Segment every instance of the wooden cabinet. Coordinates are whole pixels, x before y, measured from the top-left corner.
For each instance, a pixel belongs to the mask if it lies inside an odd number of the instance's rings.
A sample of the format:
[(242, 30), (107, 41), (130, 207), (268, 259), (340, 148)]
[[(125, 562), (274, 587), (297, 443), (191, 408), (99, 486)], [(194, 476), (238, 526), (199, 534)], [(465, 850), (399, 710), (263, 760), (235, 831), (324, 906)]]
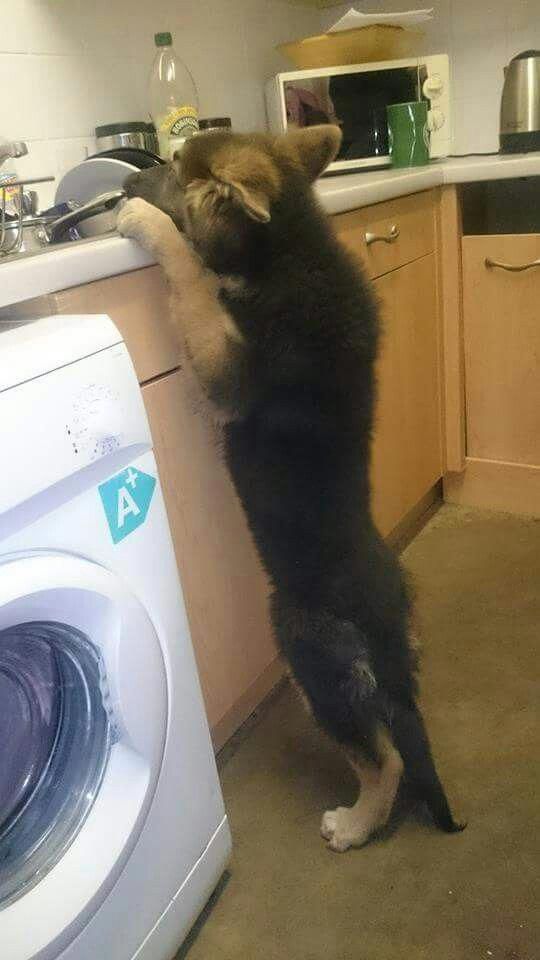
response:
[(540, 265), (517, 271), (486, 264), (486, 260), (509, 266), (522, 266), (540, 259), (540, 234), (490, 235), (463, 236), (462, 245), (463, 308), (463, 345), (465, 396), (466, 454), (465, 471), (445, 477), (445, 498), (456, 503), (540, 517)]
[(414, 508), (440, 478), (442, 473), (436, 274), (435, 255), (431, 254), (375, 280), (375, 289), (380, 301), (383, 329), (380, 355), (377, 368), (378, 384), (378, 399), (373, 443), (372, 482), (374, 516), (380, 531), (386, 535)]
[(190, 626), (208, 717), (216, 747), (221, 746), (275, 684), (283, 672), (270, 629), (267, 605), (268, 584), (252, 542), (243, 513), (220, 455), (213, 425), (205, 412), (204, 402), (188, 375), (180, 370), (143, 387), (143, 395), (148, 415), (183, 588)]
[[(433, 251), (435, 246), (434, 191), (427, 191), (345, 213), (334, 217), (335, 228), (341, 242), (360, 259), (368, 277), (373, 279)], [(370, 236), (378, 238), (387, 238), (388, 242), (383, 239), (368, 243)]]
[(472, 236), (463, 238), (463, 301), (466, 392), (467, 457), (479, 458), (540, 466), (540, 265), (520, 272), (485, 265), (487, 260), (508, 265), (524, 265), (540, 259), (540, 235), (519, 236)]
[(177, 338), (167, 321), (168, 311), (168, 294), (161, 270), (157, 265), (118, 276), (104, 279), (63, 291), (52, 296), (55, 301), (55, 313), (107, 313), (115, 323), (123, 336), (141, 383), (175, 368), (180, 362), (181, 352)]
[[(380, 304), (383, 329), (377, 370), (378, 388), (372, 459), (372, 494), (375, 520), (383, 536), (390, 534), (429, 493), (442, 475), (439, 328), (434, 193), (428, 191), (334, 217), (334, 226), (339, 239), (358, 257), (369, 277), (373, 278), (375, 291)], [(373, 234), (377, 237), (390, 237), (393, 226), (398, 237), (387, 244), (383, 239), (367, 245), (366, 235)]]

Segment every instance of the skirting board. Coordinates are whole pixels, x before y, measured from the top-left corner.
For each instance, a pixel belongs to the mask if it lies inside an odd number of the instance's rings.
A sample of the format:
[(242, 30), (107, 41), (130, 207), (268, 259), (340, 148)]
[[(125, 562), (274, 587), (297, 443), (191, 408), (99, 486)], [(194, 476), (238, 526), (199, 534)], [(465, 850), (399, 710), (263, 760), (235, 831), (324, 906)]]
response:
[(253, 712), (282, 678), (285, 670), (284, 663), (278, 655), (263, 671), (226, 713), (212, 728), (211, 732), (212, 740), (215, 751), (219, 751), (241, 725)]
[(444, 499), (452, 503), (524, 515), (540, 516), (540, 467), (515, 463), (470, 458), (466, 458), (466, 467), (463, 473), (456, 474), (448, 473), (444, 479)]
[(442, 484), (440, 479), (418, 502), (385, 538), (387, 542), (397, 554), (401, 553), (417, 535), (442, 504)]

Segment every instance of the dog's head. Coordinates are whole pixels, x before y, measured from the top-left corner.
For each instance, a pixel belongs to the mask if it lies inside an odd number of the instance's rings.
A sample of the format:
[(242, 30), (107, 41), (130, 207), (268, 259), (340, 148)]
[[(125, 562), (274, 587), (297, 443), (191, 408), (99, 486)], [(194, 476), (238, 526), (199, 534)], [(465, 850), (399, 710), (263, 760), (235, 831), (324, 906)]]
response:
[(224, 257), (230, 266), (268, 228), (280, 207), (280, 201), (292, 198), (318, 178), (337, 153), (342, 139), (339, 128), (330, 124), (292, 131), (283, 136), (214, 133), (191, 138), (169, 164), (140, 172), (129, 177), (125, 185), (127, 196), (140, 196), (167, 212), (179, 228), (188, 234), (204, 260), (218, 270)]

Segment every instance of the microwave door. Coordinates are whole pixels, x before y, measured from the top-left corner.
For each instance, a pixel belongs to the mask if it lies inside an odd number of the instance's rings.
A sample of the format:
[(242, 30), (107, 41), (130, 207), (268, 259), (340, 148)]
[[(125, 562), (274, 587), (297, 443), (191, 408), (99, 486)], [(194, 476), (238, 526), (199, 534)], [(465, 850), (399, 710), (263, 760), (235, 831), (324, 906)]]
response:
[(387, 157), (389, 153), (386, 107), (393, 103), (407, 102), (418, 99), (418, 73), (415, 67), (362, 72), (330, 76), (329, 95), (335, 115), (343, 133), (343, 141), (337, 160), (367, 160)]

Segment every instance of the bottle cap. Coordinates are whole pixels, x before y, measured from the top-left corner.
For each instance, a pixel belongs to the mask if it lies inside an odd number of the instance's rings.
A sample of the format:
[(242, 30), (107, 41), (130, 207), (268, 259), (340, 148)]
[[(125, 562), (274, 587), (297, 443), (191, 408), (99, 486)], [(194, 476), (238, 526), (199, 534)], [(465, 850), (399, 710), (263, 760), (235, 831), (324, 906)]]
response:
[(154, 36), (155, 45), (158, 47), (164, 46), (168, 46), (172, 45), (172, 36), (170, 32), (163, 32), (157, 33)]

